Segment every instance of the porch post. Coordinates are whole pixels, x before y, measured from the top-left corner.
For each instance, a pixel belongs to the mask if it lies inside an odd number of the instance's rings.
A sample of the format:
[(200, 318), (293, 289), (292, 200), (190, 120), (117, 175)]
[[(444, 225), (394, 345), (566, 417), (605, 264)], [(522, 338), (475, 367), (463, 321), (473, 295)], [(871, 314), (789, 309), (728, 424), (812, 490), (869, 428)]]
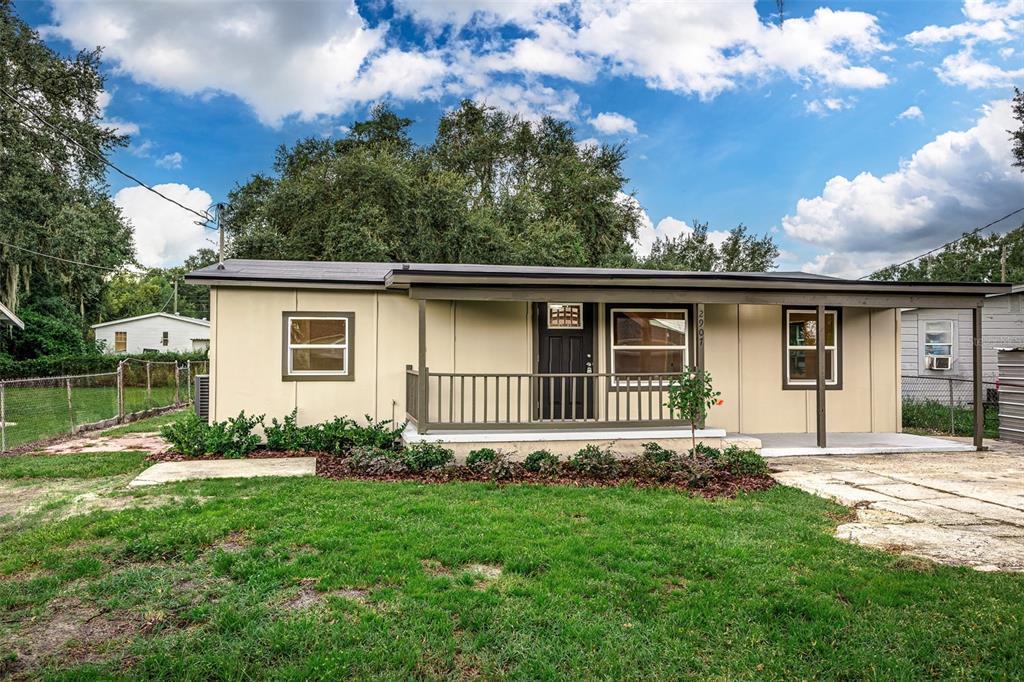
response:
[(817, 444), (819, 448), (827, 448), (826, 419), (826, 366), (825, 341), (826, 319), (825, 309), (824, 305), (818, 305), (816, 312), (816, 326), (815, 331), (816, 343), (817, 373), (815, 389), (816, 399), (816, 422)]
[[(698, 375), (702, 376), (705, 370), (705, 309), (703, 303), (697, 303), (695, 307), (696, 311), (695, 315), (696, 319), (695, 321), (696, 335), (695, 362)], [(697, 427), (701, 429), (705, 428), (705, 421), (706, 413), (702, 413)]]
[(985, 449), (983, 444), (984, 430), (983, 362), (982, 308), (978, 305), (972, 309), (973, 324), (972, 335), (973, 365), (974, 411), (974, 446), (980, 451)]
[(426, 361), (426, 300), (420, 299), (418, 303), (418, 366), (417, 397), (417, 430), (421, 433), (425, 433), (429, 429), (428, 401), (428, 381)]

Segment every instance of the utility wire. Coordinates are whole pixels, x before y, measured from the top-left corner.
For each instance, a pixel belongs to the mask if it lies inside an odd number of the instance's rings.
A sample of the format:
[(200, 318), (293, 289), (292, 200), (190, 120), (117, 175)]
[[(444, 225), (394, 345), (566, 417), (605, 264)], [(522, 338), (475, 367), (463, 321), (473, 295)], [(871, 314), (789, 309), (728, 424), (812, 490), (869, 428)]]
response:
[[(5, 242), (0, 241), (0, 245), (36, 255), (41, 257), (48, 258), (71, 264), (89, 267), (109, 272), (132, 271), (125, 268), (112, 268), (65, 258), (37, 251)], [(134, 271), (137, 274), (146, 274), (142, 272)]]
[(169, 202), (201, 218), (204, 226), (209, 228), (206, 223), (212, 220), (212, 216), (206, 211), (201, 212), (191, 208), (162, 193), (133, 175), (123, 170), (109, 160), (103, 155), (91, 149), (70, 136), (58, 127), (50, 123), (40, 114), (17, 98), (4, 88), (0, 86), (0, 93), (23, 110), (67, 141), (100, 161), (108, 167), (152, 193)]
[(958, 238), (941, 245), (917, 256), (913, 257), (895, 265), (883, 267), (857, 278), (860, 280), (867, 278), (886, 268), (890, 267), (898, 268), (908, 264), (932, 254), (956, 243), (968, 237), (976, 234), (1019, 213), (1024, 212), (1024, 206), (1014, 211), (985, 225), (974, 229)]

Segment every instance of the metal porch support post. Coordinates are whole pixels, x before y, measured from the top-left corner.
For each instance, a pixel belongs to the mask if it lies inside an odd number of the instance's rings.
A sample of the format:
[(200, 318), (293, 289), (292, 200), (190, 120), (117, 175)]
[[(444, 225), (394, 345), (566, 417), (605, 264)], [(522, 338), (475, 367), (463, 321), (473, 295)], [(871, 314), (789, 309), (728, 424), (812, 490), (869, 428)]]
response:
[[(703, 303), (697, 303), (695, 307), (696, 311), (695, 330), (696, 341), (695, 358), (696, 369), (699, 376), (703, 377), (705, 370), (705, 307)], [(696, 427), (701, 429), (705, 428), (706, 412), (703, 412)]]
[(817, 374), (815, 387), (816, 403), (816, 423), (817, 447), (822, 448), (827, 447), (826, 421), (826, 355), (825, 351), (826, 319), (825, 309), (824, 305), (818, 305), (816, 312), (816, 325), (815, 332), (816, 342)]
[(973, 360), (974, 415), (974, 446), (980, 451), (985, 449), (983, 442), (984, 430), (983, 364), (982, 309), (980, 305), (973, 308), (972, 312), (973, 322), (972, 340)]
[(417, 383), (417, 430), (421, 433), (426, 433), (429, 427), (428, 398), (429, 383), (426, 362), (426, 300), (421, 299), (418, 303), (418, 367), (419, 379)]

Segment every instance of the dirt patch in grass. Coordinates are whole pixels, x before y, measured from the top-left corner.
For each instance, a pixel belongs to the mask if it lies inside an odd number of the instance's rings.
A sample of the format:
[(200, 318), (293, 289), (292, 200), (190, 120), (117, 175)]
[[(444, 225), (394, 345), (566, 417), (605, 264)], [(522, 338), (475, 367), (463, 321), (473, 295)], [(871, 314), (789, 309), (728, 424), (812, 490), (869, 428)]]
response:
[(451, 576), (452, 574), (451, 570), (438, 561), (433, 559), (425, 559), (421, 561), (421, 566), (426, 574), (433, 577), (444, 577)]
[(117, 654), (130, 638), (137, 634), (148, 632), (152, 625), (139, 615), (120, 611), (108, 612), (75, 598), (57, 598), (48, 603), (45, 616), (26, 623), (11, 643), (15, 658), (0, 664), (0, 676), (11, 674), (27, 675), (36, 668), (54, 662), (70, 664), (103, 660)]
[(354, 588), (345, 588), (327, 591), (320, 591), (315, 588), (320, 579), (316, 578), (306, 578), (301, 580), (299, 590), (282, 604), (282, 608), (287, 611), (301, 611), (316, 608), (324, 605), (329, 597), (341, 598), (365, 606), (369, 597), (369, 590)]
[(213, 545), (210, 549), (220, 550), (226, 553), (231, 554), (240, 553), (249, 547), (250, 542), (247, 536), (247, 532), (243, 530), (233, 531)]

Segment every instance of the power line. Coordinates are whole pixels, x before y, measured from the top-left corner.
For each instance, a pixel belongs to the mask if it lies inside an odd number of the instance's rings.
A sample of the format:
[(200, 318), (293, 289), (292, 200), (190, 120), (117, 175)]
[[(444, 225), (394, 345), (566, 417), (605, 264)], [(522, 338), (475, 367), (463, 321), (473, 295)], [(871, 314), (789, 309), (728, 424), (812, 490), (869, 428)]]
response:
[(213, 218), (207, 211), (200, 212), (195, 210), (162, 193), (131, 174), (123, 170), (101, 154), (91, 149), (73, 138), (56, 126), (47, 121), (43, 116), (17, 98), (4, 88), (0, 86), (0, 94), (2, 94), (23, 110), (67, 141), (100, 161), (108, 167), (152, 193), (169, 202), (203, 219), (204, 225)]
[[(964, 234), (960, 237), (930, 250), (917, 256), (913, 257), (895, 265), (886, 267), (898, 268), (908, 264), (932, 254), (956, 243), (968, 237), (976, 234), (1019, 213), (1024, 212), (1024, 206), (1014, 211), (989, 223)], [(858, 278), (860, 280), (867, 278), (886, 268), (880, 268)]]
[[(125, 268), (112, 268), (65, 258), (37, 251), (5, 242), (0, 241), (0, 245), (33, 254), (41, 257), (48, 258), (71, 264), (89, 267), (110, 272), (128, 271), (133, 272)], [(136, 271), (135, 274), (144, 274), (144, 273)]]

